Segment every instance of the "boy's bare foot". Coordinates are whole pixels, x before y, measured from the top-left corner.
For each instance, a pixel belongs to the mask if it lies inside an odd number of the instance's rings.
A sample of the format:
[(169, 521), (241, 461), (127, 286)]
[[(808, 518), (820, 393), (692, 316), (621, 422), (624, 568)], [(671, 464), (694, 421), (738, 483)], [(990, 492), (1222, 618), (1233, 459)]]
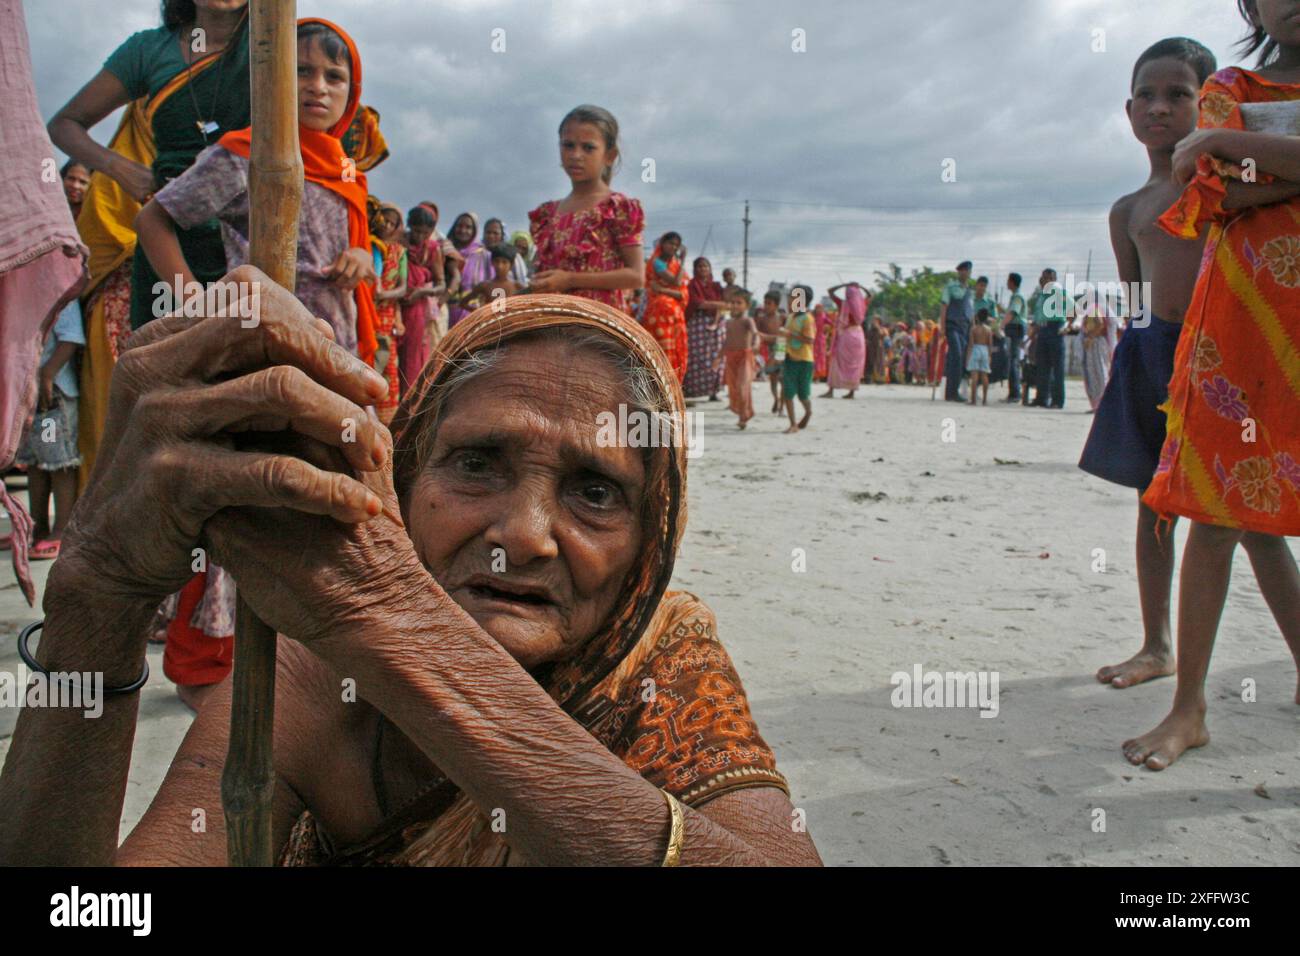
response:
[(1144, 765), (1153, 770), (1163, 770), (1177, 760), (1185, 750), (1206, 745), (1211, 739), (1205, 725), (1203, 713), (1185, 710), (1173, 710), (1155, 729), (1137, 738), (1127, 741), (1123, 745), (1124, 756), (1134, 765)]
[(203, 703), (217, 687), (216, 683), (205, 685), (177, 685), (177, 697), (196, 715)]
[(1175, 664), (1171, 656), (1153, 654), (1146, 651), (1142, 651), (1118, 665), (1108, 665), (1100, 668), (1096, 675), (1099, 681), (1120, 689), (1130, 687), (1156, 678), (1175, 674)]
[(788, 428), (784, 430), (783, 434), (793, 434), (798, 433), (799, 429), (800, 428), (796, 425), (791, 424)]
[(811, 411), (809, 411), (801, 418), (797, 426), (799, 430), (805, 429), (809, 424), (811, 417)]

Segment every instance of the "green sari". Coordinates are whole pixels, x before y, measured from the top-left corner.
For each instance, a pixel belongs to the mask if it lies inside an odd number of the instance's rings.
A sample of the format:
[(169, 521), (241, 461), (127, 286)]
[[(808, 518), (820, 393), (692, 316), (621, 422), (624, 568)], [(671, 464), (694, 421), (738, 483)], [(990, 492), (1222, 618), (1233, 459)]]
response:
[[(156, 152), (152, 166), (155, 191), (188, 169), (201, 151), (228, 132), (249, 127), (251, 120), (251, 105), (247, 17), (224, 51), (197, 60), (170, 80), (147, 105)], [(227, 269), (219, 222), (215, 219), (192, 229), (175, 228), (182, 252), (197, 281), (207, 284), (220, 279)], [(132, 263), (131, 328), (135, 330), (154, 318), (154, 286), (160, 279), (138, 245)], [(198, 126), (200, 119), (214, 121), (219, 128), (204, 135)]]

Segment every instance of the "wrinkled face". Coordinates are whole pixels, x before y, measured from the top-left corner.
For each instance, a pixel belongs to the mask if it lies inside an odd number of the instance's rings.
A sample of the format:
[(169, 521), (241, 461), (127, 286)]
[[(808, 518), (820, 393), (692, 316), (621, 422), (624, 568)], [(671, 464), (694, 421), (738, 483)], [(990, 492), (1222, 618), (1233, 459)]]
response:
[(1182, 139), (1194, 131), (1197, 125), (1199, 88), (1196, 74), (1190, 66), (1180, 60), (1172, 58), (1159, 58), (1144, 63), (1137, 73), (1131, 98), (1125, 106), (1135, 136), (1142, 144), (1151, 148), (1171, 149)]
[(89, 184), (89, 174), (85, 167), (74, 163), (63, 178), (63, 184), (66, 197), (69, 203), (74, 205), (82, 202)]
[(462, 214), (455, 222), (452, 232), (452, 237), (455, 243), (459, 246), (465, 246), (473, 240), (476, 230), (474, 223), (471, 217)]
[(522, 237), (515, 239), (513, 244), (518, 254), (527, 259), (529, 252), (529, 245), (527, 240)]
[(572, 655), (596, 634), (611, 612), (619, 592), (642, 547), (640, 512), (647, 477), (640, 448), (599, 446), (597, 415), (627, 401), (618, 373), (601, 356), (573, 350), (558, 342), (532, 341), (508, 346), (494, 367), (462, 386), (449, 400), (429, 457), (411, 490), (407, 511), (410, 533), (422, 561), (445, 591), (526, 669)]
[(560, 130), (560, 152), (561, 164), (573, 183), (592, 182), (601, 178), (606, 167), (614, 163), (617, 151), (606, 146), (605, 137), (600, 128), (591, 123), (571, 121)]
[(350, 93), (351, 74), (348, 65), (331, 59), (317, 40), (306, 40), (298, 43), (298, 108), (299, 122), (307, 128), (318, 131), (328, 131), (342, 118)]
[(485, 245), (490, 246), (495, 246), (503, 242), (504, 238), (504, 232), (501, 224), (494, 220), (488, 223), (484, 229), (483, 240)]

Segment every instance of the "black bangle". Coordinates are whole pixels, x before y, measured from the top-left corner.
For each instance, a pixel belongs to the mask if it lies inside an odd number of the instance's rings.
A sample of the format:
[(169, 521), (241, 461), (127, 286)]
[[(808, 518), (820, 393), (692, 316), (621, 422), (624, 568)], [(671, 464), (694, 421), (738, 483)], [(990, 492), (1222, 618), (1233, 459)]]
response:
[[(50, 676), (49, 671), (39, 665), (29, 650), (27, 645), (31, 635), (43, 628), (43, 620), (33, 623), (23, 628), (18, 635), (17, 647), (20, 658), (29, 669), (46, 677)], [(143, 687), (149, 678), (150, 671), (146, 658), (141, 676), (131, 684), (120, 687), (104, 687), (101, 693), (105, 696), (125, 695), (137, 692)]]

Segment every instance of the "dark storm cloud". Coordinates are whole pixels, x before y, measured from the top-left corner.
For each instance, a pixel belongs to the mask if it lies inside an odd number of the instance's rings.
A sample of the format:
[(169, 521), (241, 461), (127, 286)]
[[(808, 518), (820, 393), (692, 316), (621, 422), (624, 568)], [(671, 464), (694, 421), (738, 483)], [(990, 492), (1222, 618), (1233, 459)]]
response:
[[(583, 101), (607, 106), (624, 126), (624, 163), (614, 185), (643, 201), (652, 235), (677, 228), (695, 255), (705, 243), (716, 266), (740, 264), (742, 202), (751, 198), (751, 288), (762, 288), (769, 279), (805, 279), (821, 290), (841, 277), (867, 279), (887, 262), (947, 269), (960, 258), (974, 258), (978, 272), (1035, 274), (1044, 263), (1082, 272), (1091, 249), (1094, 277), (1115, 274), (1104, 221), (1108, 204), (1146, 179), (1146, 161), (1122, 114), (1132, 64), (1140, 50), (1163, 36), (1186, 33), (1204, 41), (1226, 65), (1241, 27), (1232, 0), (986, 0), (978, 2), (666, 2), (351, 0), (300, 0), (299, 13), (336, 19), (357, 38), (365, 66), (365, 100), (380, 110), (393, 157), (370, 177), (372, 191), (405, 207), (425, 198), (439, 202), (445, 228), (461, 209), (502, 217), (510, 228), (525, 228), (527, 210), (568, 190), (556, 156), (556, 126), (566, 110)], [(25, 0), (38, 89), (47, 116), (88, 79), (121, 38), (157, 22), (157, 4), (148, 0)], [(945, 159), (956, 162), (956, 182), (940, 180)], [(806, 53), (792, 50), (793, 30), (804, 30)], [(493, 30), (504, 30), (505, 52), (492, 52)], [(654, 160), (655, 182), (641, 180), (646, 159)], [(1094, 52), (1095, 30), (1104, 30), (1105, 52)]]

